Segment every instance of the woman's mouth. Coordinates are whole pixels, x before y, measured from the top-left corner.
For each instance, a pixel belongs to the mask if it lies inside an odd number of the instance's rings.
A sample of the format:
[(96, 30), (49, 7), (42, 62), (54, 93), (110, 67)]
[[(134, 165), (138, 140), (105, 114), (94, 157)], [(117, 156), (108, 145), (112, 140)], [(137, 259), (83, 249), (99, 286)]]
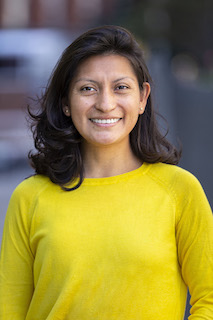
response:
[(91, 122), (99, 124), (112, 124), (118, 122), (121, 118), (104, 119), (93, 118), (89, 119), (91, 120)]

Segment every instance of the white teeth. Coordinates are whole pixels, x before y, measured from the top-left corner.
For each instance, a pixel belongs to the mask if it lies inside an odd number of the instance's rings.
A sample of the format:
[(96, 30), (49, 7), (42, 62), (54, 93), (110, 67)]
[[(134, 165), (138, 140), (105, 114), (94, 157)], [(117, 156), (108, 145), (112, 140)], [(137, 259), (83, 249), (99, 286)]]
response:
[(117, 119), (91, 119), (92, 122), (97, 123), (101, 123), (106, 124), (115, 123), (119, 121), (119, 118), (115, 118)]

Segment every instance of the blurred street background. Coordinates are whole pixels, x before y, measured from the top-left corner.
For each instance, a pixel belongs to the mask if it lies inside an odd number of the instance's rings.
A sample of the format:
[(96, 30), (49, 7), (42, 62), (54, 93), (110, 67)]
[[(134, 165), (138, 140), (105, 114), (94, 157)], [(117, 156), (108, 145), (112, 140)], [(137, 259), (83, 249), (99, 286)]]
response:
[[(197, 176), (203, 186), (212, 207), (213, 204), (213, 124), (213, 0), (207, 0), (101, 0), (0, 0), (0, 240), (1, 238), (4, 219), (9, 199), (16, 185), (33, 172), (27, 161), (27, 153), (33, 146), (32, 138), (26, 119), (26, 105), (33, 103), (32, 99), (41, 93), (47, 82), (53, 68), (64, 49), (81, 33), (89, 28), (105, 24), (116, 24), (127, 28), (134, 33), (144, 49), (146, 60), (154, 81), (155, 106), (167, 121), (169, 126), (169, 139), (176, 144), (181, 141), (183, 149), (183, 155), (180, 166), (188, 170)], [(164, 132), (168, 126), (165, 122), (159, 119), (160, 126)], [(188, 311), (188, 307), (185, 315), (187, 320)]]

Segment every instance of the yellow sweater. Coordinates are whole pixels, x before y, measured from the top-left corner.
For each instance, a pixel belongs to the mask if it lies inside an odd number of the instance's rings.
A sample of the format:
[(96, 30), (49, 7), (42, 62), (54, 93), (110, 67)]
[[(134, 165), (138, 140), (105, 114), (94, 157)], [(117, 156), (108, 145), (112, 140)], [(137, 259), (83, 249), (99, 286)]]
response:
[(67, 192), (51, 182), (47, 177), (37, 175), (27, 179), (18, 186), (12, 196), (6, 217), (2, 245), (0, 265), (0, 320), (179, 320), (183, 319), (188, 285), (191, 294), (192, 314), (188, 319), (195, 320), (213, 320), (213, 222), (211, 210), (201, 186), (194, 176), (179, 167), (163, 164), (144, 164), (139, 169), (117, 176), (95, 179), (85, 179), (81, 187), (75, 191)]

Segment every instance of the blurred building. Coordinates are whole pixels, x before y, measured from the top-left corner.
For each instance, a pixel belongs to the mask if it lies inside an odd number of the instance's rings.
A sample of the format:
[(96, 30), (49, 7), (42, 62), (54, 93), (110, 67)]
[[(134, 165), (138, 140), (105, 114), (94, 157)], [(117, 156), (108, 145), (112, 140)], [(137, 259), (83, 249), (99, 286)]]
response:
[(10, 167), (20, 161), (27, 158), (27, 153), (32, 147), (32, 139), (25, 120), (25, 113), (27, 105), (33, 101), (29, 98), (33, 98), (40, 94), (47, 82), (52, 70), (64, 49), (84, 30), (96, 25), (107, 17), (112, 17), (116, 10), (117, 0), (92, 0), (88, 1), (80, 0), (0, 0), (0, 170)]
[(115, 10), (116, 6), (117, 0), (92, 0), (88, 1), (80, 0), (44, 0), (0, 0), (0, 100), (0, 109), (19, 108), (26, 103), (27, 92), (37, 91), (38, 86), (44, 85), (54, 65), (65, 46), (73, 40), (74, 35), (83, 29), (95, 24), (105, 16), (111, 16)]
[(64, 28), (80, 28), (84, 25), (93, 23), (98, 19), (100, 19), (104, 16), (108, 16), (112, 14), (116, 6), (117, 0), (110, 0), (106, 1), (102, 0), (92, 0), (88, 1), (80, 0), (38, 0), (0, 0), (0, 27), (3, 28), (43, 28), (55, 27)]

